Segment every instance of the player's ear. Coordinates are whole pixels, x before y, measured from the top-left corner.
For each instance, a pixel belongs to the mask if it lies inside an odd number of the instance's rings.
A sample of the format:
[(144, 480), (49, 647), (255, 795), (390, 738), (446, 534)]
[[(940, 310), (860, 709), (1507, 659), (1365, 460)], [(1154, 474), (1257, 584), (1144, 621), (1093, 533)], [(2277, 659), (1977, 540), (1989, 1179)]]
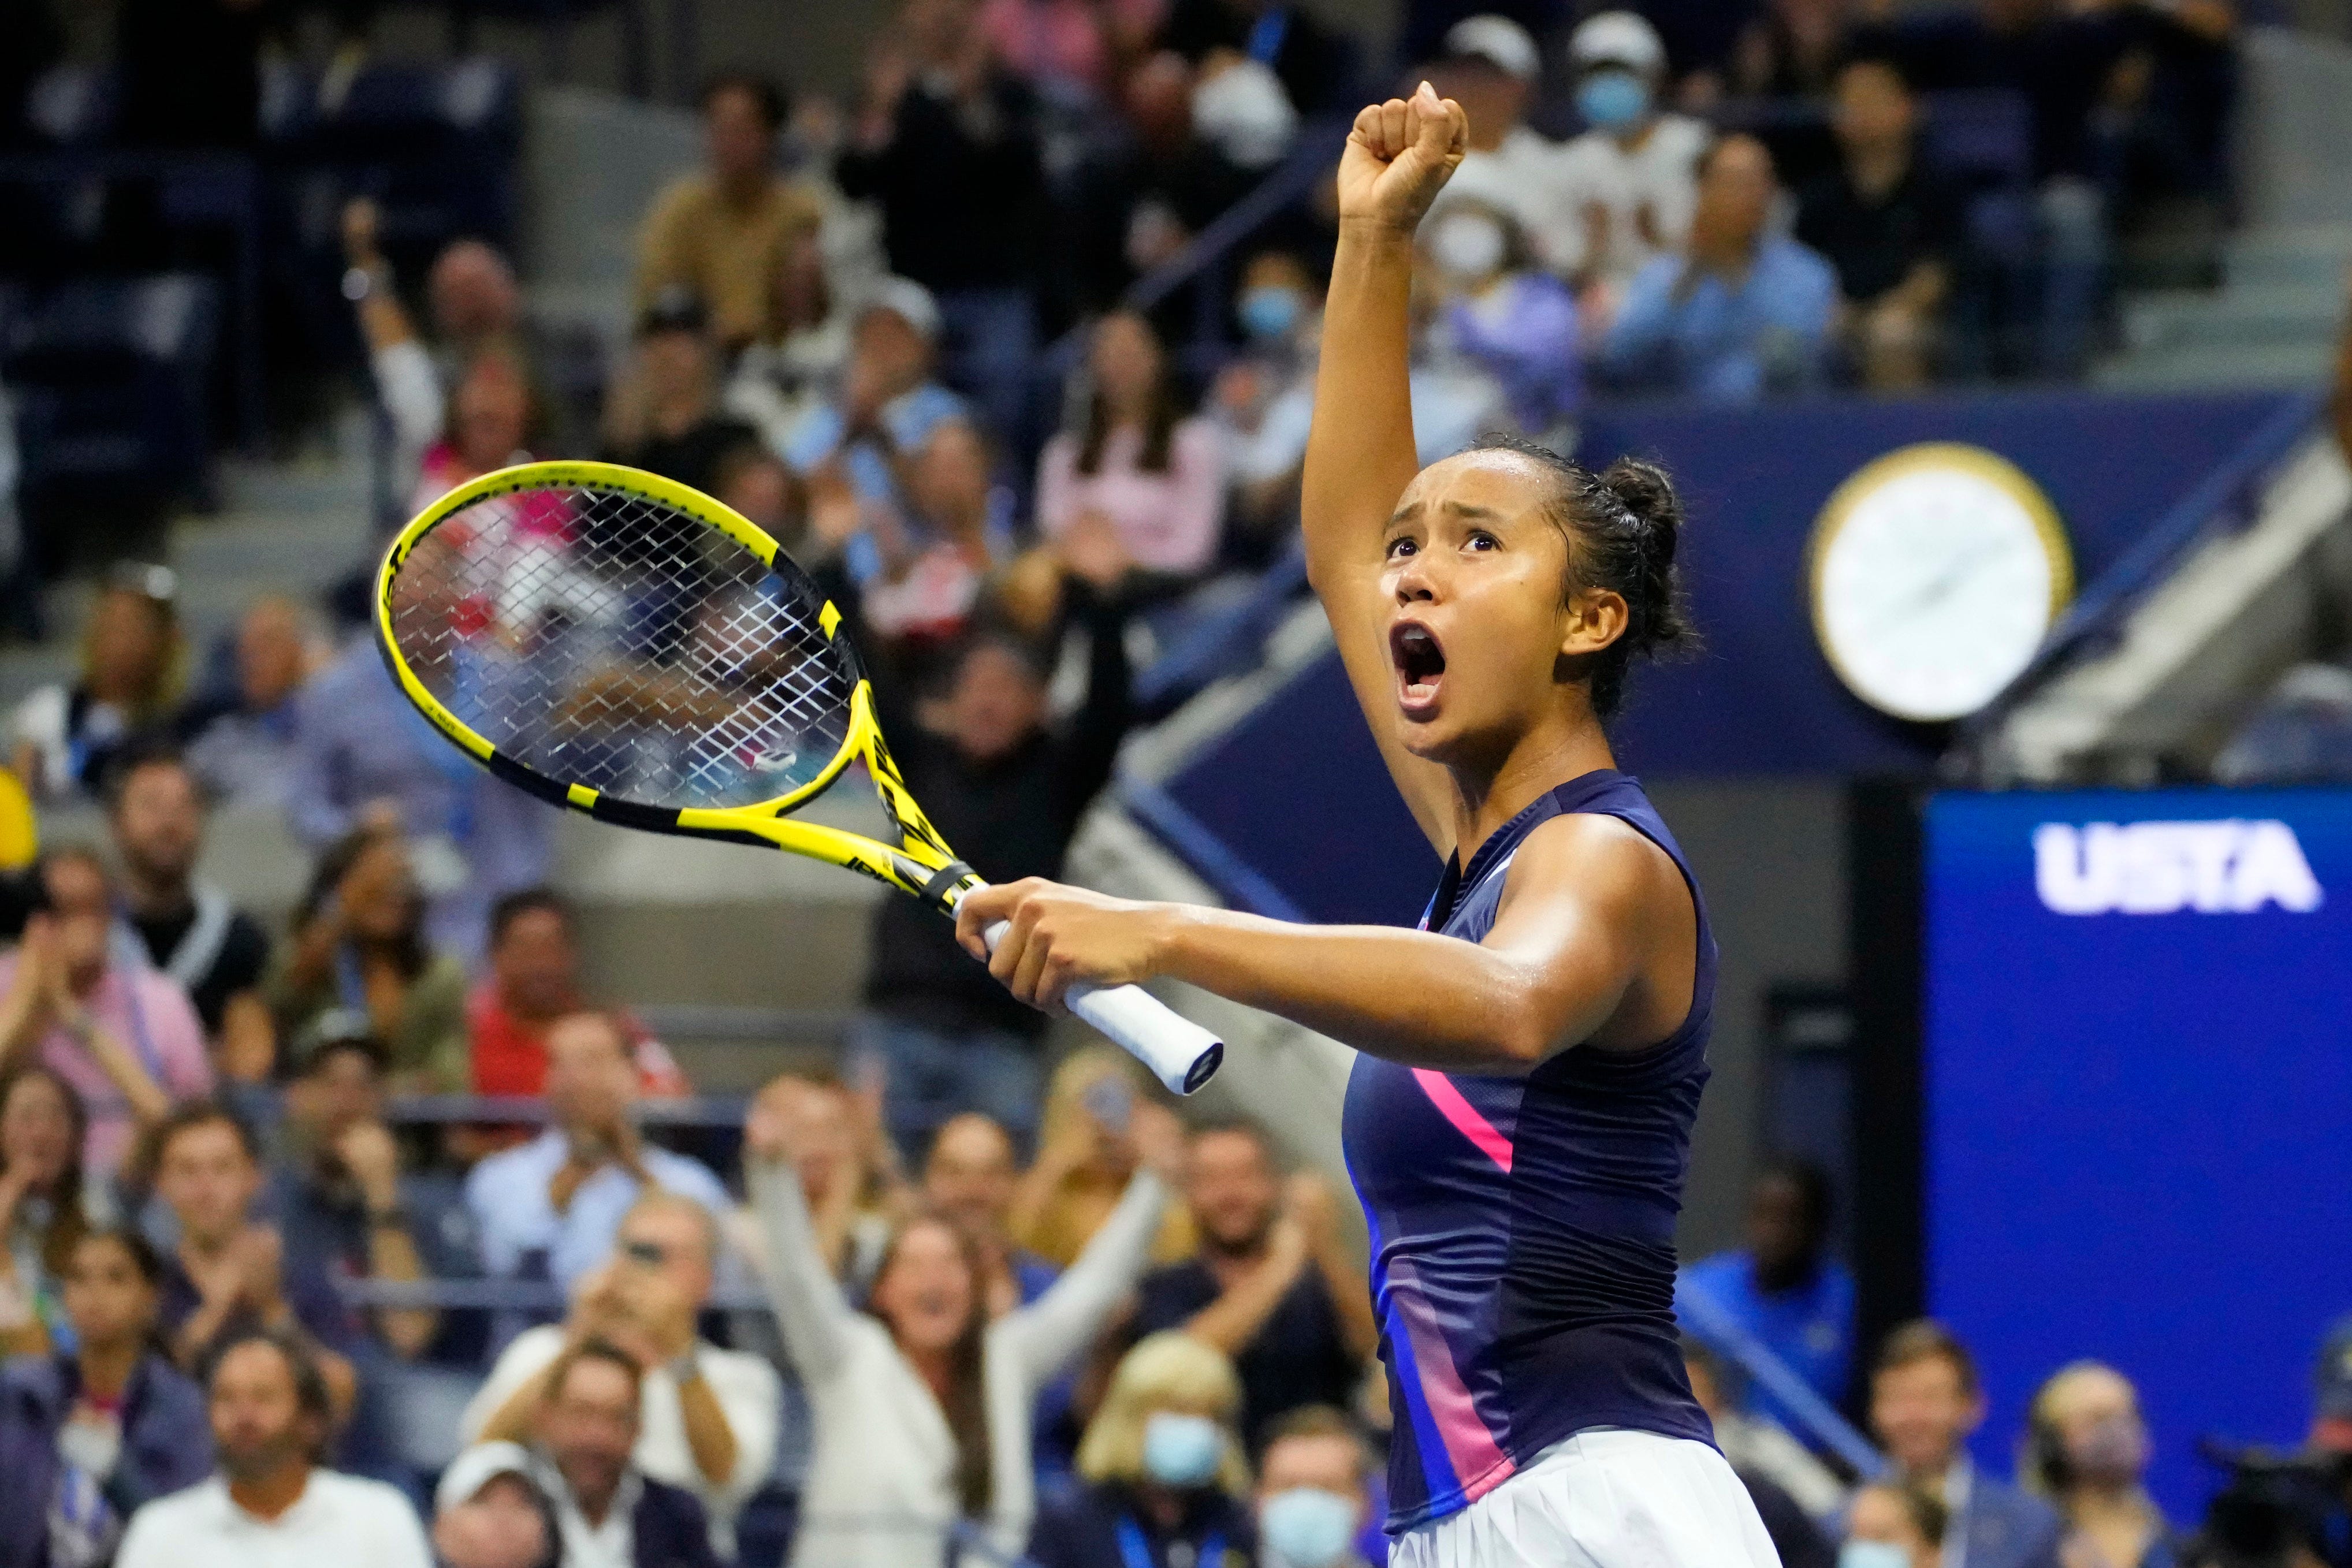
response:
[(1571, 591), (1561, 611), (1561, 640), (1558, 651), (1562, 657), (1575, 658), (1598, 653), (1622, 637), (1630, 623), (1630, 607), (1622, 595), (1612, 589), (1584, 587)]

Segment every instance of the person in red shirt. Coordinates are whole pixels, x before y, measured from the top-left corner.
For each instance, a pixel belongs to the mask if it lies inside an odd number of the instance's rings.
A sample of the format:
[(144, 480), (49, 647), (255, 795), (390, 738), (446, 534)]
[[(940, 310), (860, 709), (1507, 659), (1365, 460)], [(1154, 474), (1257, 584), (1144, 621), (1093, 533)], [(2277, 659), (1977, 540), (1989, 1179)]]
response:
[[(489, 972), (467, 998), (467, 1019), (474, 1092), (482, 1095), (536, 1096), (543, 1092), (548, 1061), (544, 1033), (551, 1023), (589, 1005), (580, 986), (576, 914), (567, 901), (548, 888), (530, 888), (508, 894), (494, 904), (489, 917)], [(643, 1095), (673, 1098), (691, 1092), (689, 1082), (667, 1047), (637, 1020), (619, 1012), (627, 1030)]]

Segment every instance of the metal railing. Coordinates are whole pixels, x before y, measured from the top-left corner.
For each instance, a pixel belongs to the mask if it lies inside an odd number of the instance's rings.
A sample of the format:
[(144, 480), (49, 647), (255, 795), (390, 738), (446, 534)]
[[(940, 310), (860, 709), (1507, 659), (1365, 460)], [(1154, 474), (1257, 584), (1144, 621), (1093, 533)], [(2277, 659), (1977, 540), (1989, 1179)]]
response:
[(1966, 721), (1953, 755), (1973, 774), (1983, 771), (1985, 748), (2008, 717), (2083, 653), (2116, 639), (2132, 612), (2200, 543), (2216, 533), (2250, 523), (2272, 476), (2323, 418), (2327, 394), (2313, 391), (2292, 395), (2225, 460), (2161, 517), (2068, 607), (2025, 669), (1994, 700)]
[(1713, 1350), (1738, 1366), (1755, 1385), (1771, 1396), (1804, 1429), (1796, 1435), (1811, 1447), (1830, 1452), (1864, 1479), (1875, 1479), (1885, 1469), (1885, 1460), (1868, 1438), (1852, 1426), (1795, 1371), (1750, 1333), (1715, 1297), (1685, 1275), (1677, 1281), (1675, 1307), (1685, 1329)]

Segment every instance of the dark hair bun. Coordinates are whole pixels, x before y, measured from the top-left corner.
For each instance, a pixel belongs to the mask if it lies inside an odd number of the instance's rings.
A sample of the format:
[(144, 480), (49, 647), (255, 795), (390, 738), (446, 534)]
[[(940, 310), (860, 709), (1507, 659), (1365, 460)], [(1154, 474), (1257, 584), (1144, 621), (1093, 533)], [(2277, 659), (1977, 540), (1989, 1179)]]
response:
[(1626, 635), (1631, 653), (1642, 656), (1661, 650), (1687, 647), (1696, 642), (1696, 631), (1688, 615), (1675, 566), (1680, 530), (1685, 517), (1683, 504), (1666, 473), (1655, 465), (1621, 456), (1598, 476), (1598, 484), (1622, 506), (1635, 526), (1634, 546), (1639, 566), (1627, 596), (1633, 618)]

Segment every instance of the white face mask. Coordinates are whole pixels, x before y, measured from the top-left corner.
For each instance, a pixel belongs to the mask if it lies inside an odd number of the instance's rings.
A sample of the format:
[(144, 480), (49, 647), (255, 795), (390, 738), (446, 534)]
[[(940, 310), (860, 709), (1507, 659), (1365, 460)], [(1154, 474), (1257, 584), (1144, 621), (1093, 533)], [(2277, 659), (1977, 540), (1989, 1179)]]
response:
[(1911, 1568), (1911, 1554), (1899, 1544), (1874, 1541), (1849, 1540), (1841, 1548), (1837, 1561), (1839, 1568)]
[(1430, 255), (1438, 267), (1458, 279), (1472, 280), (1484, 278), (1501, 269), (1507, 247), (1503, 227), (1495, 218), (1482, 213), (1460, 212), (1441, 216), (1430, 236)]

